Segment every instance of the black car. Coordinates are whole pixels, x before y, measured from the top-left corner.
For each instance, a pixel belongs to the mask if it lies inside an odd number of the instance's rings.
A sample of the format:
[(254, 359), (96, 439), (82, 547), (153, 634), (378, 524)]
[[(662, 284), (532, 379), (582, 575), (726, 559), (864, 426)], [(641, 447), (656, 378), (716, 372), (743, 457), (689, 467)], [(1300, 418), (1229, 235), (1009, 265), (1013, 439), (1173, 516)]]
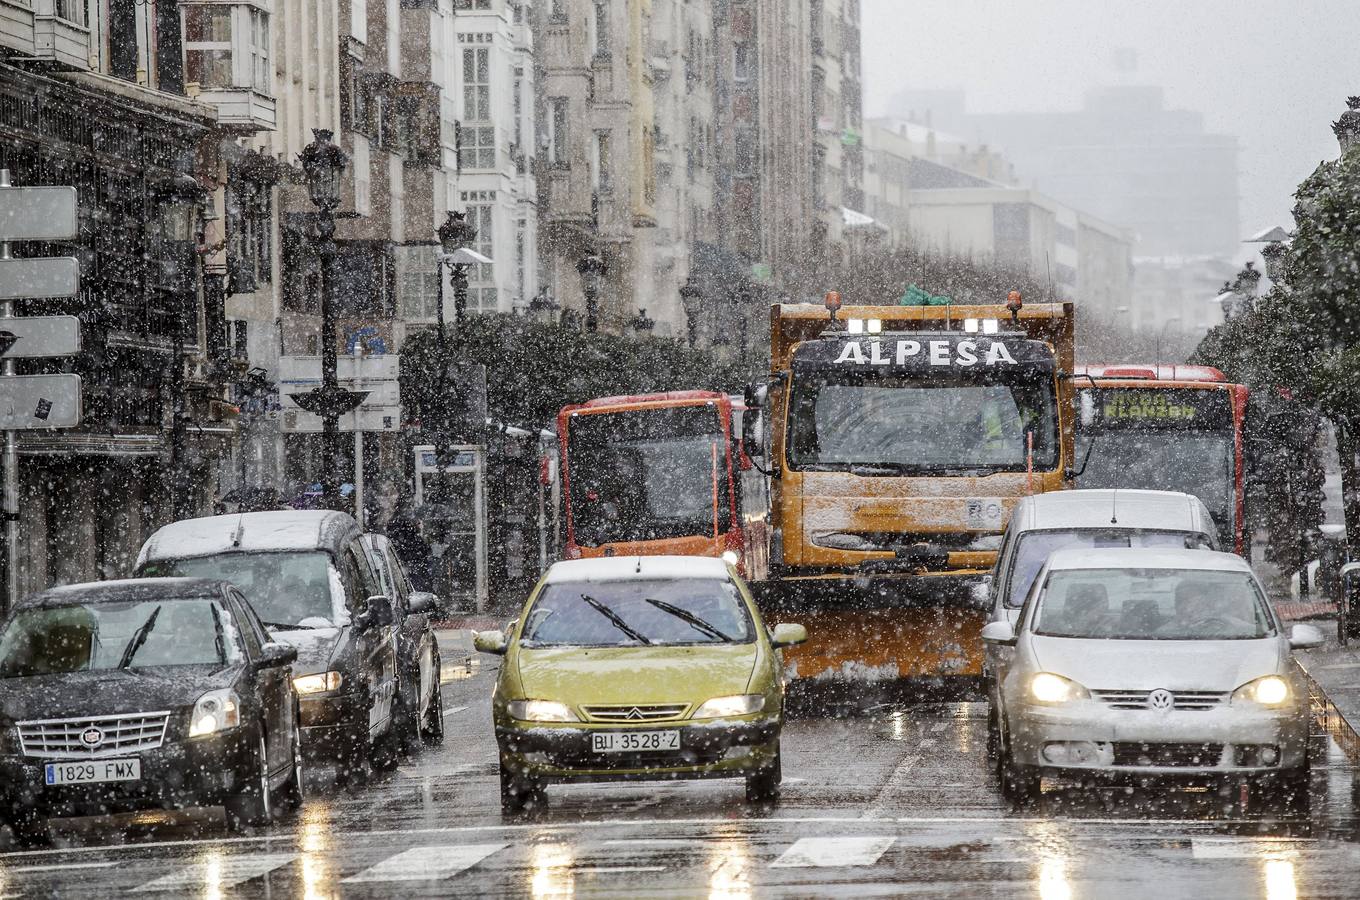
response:
[(363, 779), (367, 769), (390, 770), (400, 762), (400, 740), (394, 715), (399, 686), (396, 618), (360, 539), (363, 535), (354, 519), (343, 512), (290, 510), (214, 516), (180, 521), (162, 527), (144, 543), (137, 568), (138, 576), (182, 576), (221, 579), (239, 588), (276, 640), (294, 646), (299, 653), (292, 684), (300, 699), (303, 751), (307, 758), (336, 763), (340, 780)]
[(394, 706), (395, 726), (408, 753), (420, 741), (432, 746), (441, 744), (444, 736), (442, 693), (440, 682), (441, 660), (438, 644), (430, 617), (439, 604), (436, 596), (428, 592), (414, 591), (403, 563), (389, 539), (383, 535), (365, 534), (361, 539), (380, 581), (383, 593), (391, 599), (398, 628), (398, 657), (400, 673), (397, 700)]
[(65, 586), (21, 600), (4, 620), (0, 638), (0, 818), (21, 845), (45, 842), (49, 817), (104, 814), (148, 809), (223, 805), (232, 828), (268, 824), (277, 808), (299, 806), (303, 798), (298, 703), (290, 685), (296, 649), (270, 640), (264, 627), (239, 591), (225, 582), (202, 579), (141, 579)]

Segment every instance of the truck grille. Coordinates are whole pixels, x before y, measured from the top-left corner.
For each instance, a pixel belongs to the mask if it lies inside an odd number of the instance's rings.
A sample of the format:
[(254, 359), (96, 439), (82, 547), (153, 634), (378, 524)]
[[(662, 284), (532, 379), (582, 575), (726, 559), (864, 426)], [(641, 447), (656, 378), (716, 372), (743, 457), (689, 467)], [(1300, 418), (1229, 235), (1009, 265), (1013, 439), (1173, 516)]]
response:
[[(1230, 694), (1219, 692), (1200, 692), (1182, 691), (1172, 692), (1173, 702), (1173, 709), (1185, 711), (1203, 711), (1217, 708), (1229, 700)], [(1149, 691), (1131, 691), (1097, 690), (1092, 692), (1095, 698), (1115, 709), (1124, 709), (1129, 710), (1150, 708)]]
[(1117, 742), (1113, 744), (1114, 765), (1129, 767), (1187, 767), (1208, 768), (1220, 766), (1223, 754), (1223, 745), (1210, 743), (1150, 743)]
[(91, 759), (159, 748), (163, 742), (170, 712), (163, 712), (21, 722), (17, 724), (22, 754), (47, 759)]
[(683, 703), (671, 704), (641, 705), (602, 705), (581, 707), (587, 716), (594, 721), (627, 723), (634, 722), (656, 722), (680, 719), (689, 706)]

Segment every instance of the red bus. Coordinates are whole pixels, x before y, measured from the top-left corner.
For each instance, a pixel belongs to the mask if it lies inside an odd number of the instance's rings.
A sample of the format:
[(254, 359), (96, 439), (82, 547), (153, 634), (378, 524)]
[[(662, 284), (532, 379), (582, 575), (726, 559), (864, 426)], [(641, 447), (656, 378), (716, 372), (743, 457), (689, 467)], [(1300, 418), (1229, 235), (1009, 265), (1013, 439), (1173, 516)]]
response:
[(1182, 491), (1199, 497), (1211, 511), (1218, 527), (1221, 546), (1247, 557), (1250, 544), (1246, 526), (1244, 440), (1249, 390), (1243, 385), (1230, 383), (1221, 371), (1205, 366), (1124, 364), (1077, 366), (1077, 488), (1132, 488)]
[(602, 398), (562, 408), (557, 420), (565, 519), (564, 558), (571, 559), (619, 555), (687, 555), (724, 557), (748, 579), (763, 578), (768, 564), (767, 504), (754, 492), (764, 480), (750, 477), (752, 466), (737, 442), (741, 402), (718, 392), (690, 391)]

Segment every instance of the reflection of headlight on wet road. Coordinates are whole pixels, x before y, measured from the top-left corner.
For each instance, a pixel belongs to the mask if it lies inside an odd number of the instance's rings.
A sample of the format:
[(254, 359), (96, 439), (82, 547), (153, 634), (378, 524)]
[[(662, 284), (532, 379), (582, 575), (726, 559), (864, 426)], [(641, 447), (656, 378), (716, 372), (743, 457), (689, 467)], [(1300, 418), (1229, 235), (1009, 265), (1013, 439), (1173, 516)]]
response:
[(751, 860), (744, 838), (726, 840), (713, 846), (708, 865), (710, 870), (709, 889), (709, 900), (750, 900), (754, 895), (750, 878)]
[(202, 895), (203, 900), (222, 900), (223, 894), (223, 858), (220, 850), (210, 850), (205, 853), (203, 860), (203, 868), (204, 878)]
[(1293, 862), (1283, 859), (1267, 859), (1264, 863), (1264, 875), (1266, 894), (1266, 900), (1297, 900), (1298, 896)]
[(1067, 875), (1067, 866), (1065, 860), (1050, 858), (1042, 862), (1039, 875), (1039, 893), (1041, 900), (1072, 900), (1072, 890)]
[(333, 882), (334, 875), (330, 861), (330, 852), (332, 848), (331, 832), (332, 828), (330, 806), (323, 800), (311, 800), (308, 805), (307, 814), (301, 829), (301, 849), (300, 866), (305, 900), (320, 900), (336, 896), (336, 887)]
[(531, 856), (531, 896), (537, 900), (546, 900), (546, 898), (566, 898), (574, 895), (574, 875), (572, 869), (574, 857), (569, 847), (559, 844), (543, 844), (534, 846)]

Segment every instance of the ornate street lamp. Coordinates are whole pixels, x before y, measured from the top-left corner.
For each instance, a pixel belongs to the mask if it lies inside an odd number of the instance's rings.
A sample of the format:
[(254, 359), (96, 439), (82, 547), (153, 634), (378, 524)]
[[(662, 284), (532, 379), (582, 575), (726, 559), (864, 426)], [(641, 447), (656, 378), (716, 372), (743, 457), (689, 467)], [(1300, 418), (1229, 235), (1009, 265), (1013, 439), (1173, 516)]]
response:
[(697, 335), (697, 328), (696, 324), (702, 307), (702, 290), (696, 285), (692, 276), (678, 289), (687, 323), (687, 337), (688, 345), (692, 348), (696, 345)]
[(199, 218), (207, 192), (192, 176), (180, 173), (162, 188), (160, 194), (160, 214), (163, 238), (176, 249), (164, 263), (174, 271), (179, 297), (179, 308), (175, 317), (174, 344), (169, 361), (169, 381), (171, 414), (169, 475), (170, 481), (169, 498), (172, 516), (176, 519), (188, 518), (193, 514), (186, 448), (188, 409), (183, 355), (190, 331), (190, 319), (196, 311), (197, 266), (192, 263), (195, 237), (201, 245), (206, 218)]
[(581, 279), (586, 308), (585, 329), (588, 333), (598, 332), (598, 297), (603, 276), (607, 273), (607, 265), (598, 255), (590, 254), (583, 257), (577, 262), (576, 267)]
[(333, 133), (325, 129), (314, 129), (314, 140), (298, 156), (304, 172), (311, 201), (317, 208), (315, 238), (321, 265), (321, 318), (322, 386), (311, 391), (290, 395), (300, 408), (323, 418), (322, 474), (322, 507), (339, 510), (343, 506), (339, 492), (338, 460), (340, 455), (339, 417), (356, 409), (369, 393), (344, 390), (338, 384), (336, 329), (331, 268), (336, 254), (334, 209), (339, 205), (341, 176), (348, 161), (344, 152), (332, 142)]
[(639, 334), (646, 334), (651, 332), (655, 326), (655, 321), (646, 315), (646, 308), (639, 308), (637, 315), (629, 323), (629, 327)]
[(437, 231), (442, 252), (438, 260), (439, 282), (439, 330), (442, 342), (445, 328), (442, 267), (447, 262), (450, 266), (455, 298), (455, 324), (460, 326), (466, 311), (468, 280), (466, 271), (470, 263), (461, 259), (460, 250), (467, 250), (478, 236), (478, 230), (469, 223), (464, 212), (450, 210), (445, 221)]
[(544, 286), (537, 295), (531, 298), (528, 307), (528, 312), (531, 319), (550, 324), (560, 310), (560, 305), (549, 292), (548, 287)]

